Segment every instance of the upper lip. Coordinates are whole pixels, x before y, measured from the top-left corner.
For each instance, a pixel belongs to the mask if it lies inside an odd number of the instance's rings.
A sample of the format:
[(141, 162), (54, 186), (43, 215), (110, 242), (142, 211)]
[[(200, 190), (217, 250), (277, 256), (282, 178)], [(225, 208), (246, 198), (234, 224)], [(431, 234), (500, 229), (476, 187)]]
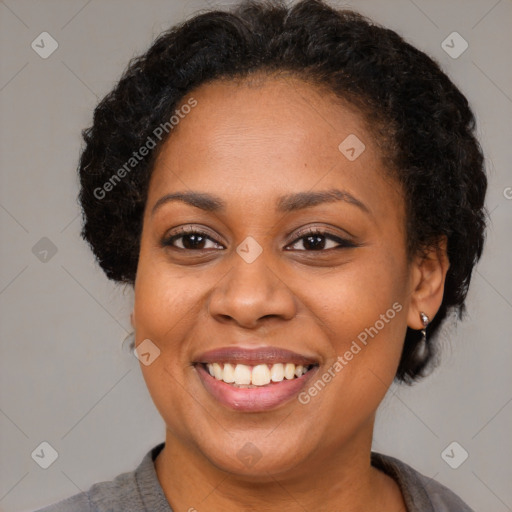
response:
[(252, 366), (263, 364), (292, 363), (296, 365), (315, 365), (319, 363), (315, 358), (302, 355), (289, 350), (270, 346), (249, 349), (237, 346), (229, 346), (208, 351), (201, 354), (195, 359), (195, 363), (236, 363)]

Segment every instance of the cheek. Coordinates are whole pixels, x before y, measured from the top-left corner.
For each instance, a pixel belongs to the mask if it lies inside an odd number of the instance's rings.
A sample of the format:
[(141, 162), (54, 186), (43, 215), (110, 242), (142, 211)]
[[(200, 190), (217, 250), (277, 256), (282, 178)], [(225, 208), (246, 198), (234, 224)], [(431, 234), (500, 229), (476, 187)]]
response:
[(160, 350), (158, 357), (149, 365), (140, 364), (143, 377), (154, 404), (164, 420), (168, 428), (182, 436), (188, 435), (184, 426), (194, 421), (194, 415), (198, 413), (190, 405), (191, 398), (189, 394), (198, 391), (188, 389), (186, 385), (186, 373), (193, 370), (188, 364), (186, 354), (191, 326), (201, 320), (199, 305), (204, 291), (195, 277), (186, 276), (181, 272), (172, 272), (160, 255), (156, 255), (143, 247), (140, 255), (135, 286), (135, 298), (134, 311), (137, 345), (146, 339), (151, 340)]
[(355, 396), (366, 393), (371, 394), (373, 387), (372, 382), (379, 387), (388, 386), (393, 380), (400, 357), (407, 326), (407, 309), (409, 297), (407, 264), (405, 256), (401, 257), (399, 251), (393, 254), (380, 251), (368, 251), (367, 256), (355, 259), (351, 264), (323, 276), (315, 287), (310, 286), (305, 296), (306, 307), (315, 313), (316, 318), (331, 346), (332, 359), (327, 363), (331, 367), (342, 356), (342, 369), (338, 364), (337, 381), (343, 394), (346, 392)]
[(187, 316), (197, 314), (197, 306), (200, 302), (200, 297), (205, 292), (201, 284), (201, 278), (197, 275), (187, 275), (182, 272), (172, 271), (164, 256), (142, 247), (135, 285), (135, 297), (134, 312), (138, 334), (157, 341), (172, 340), (174, 329), (179, 330), (181, 324), (186, 323)]
[(168, 264), (162, 255), (143, 246), (140, 255), (135, 288), (134, 314), (136, 335), (136, 343), (139, 344), (148, 339), (158, 347), (159, 356), (148, 366), (141, 364), (141, 368), (144, 378), (157, 407), (171, 400), (175, 405), (181, 401), (180, 394), (175, 392), (183, 380), (183, 372), (189, 368), (187, 356), (189, 333), (192, 326), (202, 319), (200, 308), (201, 298), (204, 291), (200, 286), (197, 278), (184, 275), (183, 272), (172, 272)]
[(382, 287), (366, 288), (364, 282), (358, 281), (354, 289), (349, 280), (337, 285), (330, 283), (330, 301), (328, 294), (319, 295), (318, 300), (322, 300), (323, 307), (318, 322), (330, 344), (329, 351), (332, 355), (310, 385), (300, 397), (300, 403), (317, 418), (328, 417), (323, 424), (322, 438), (335, 449), (340, 438), (349, 439), (361, 425), (373, 421), (374, 414), (394, 379), (399, 361), (406, 328), (405, 308), (397, 297), (383, 281), (378, 282)]
[[(310, 279), (306, 281), (308, 285), (303, 294), (306, 307), (315, 313), (321, 322), (330, 327), (332, 335), (341, 342), (349, 338), (356, 338), (359, 334), (379, 321), (381, 316), (392, 317), (390, 322), (386, 322), (386, 329), (382, 328), (380, 321), (377, 328), (387, 335), (396, 333), (397, 325), (404, 322), (403, 315), (396, 315), (398, 309), (405, 309), (408, 295), (408, 278), (406, 262), (395, 255), (368, 254), (368, 256), (355, 259), (348, 265), (323, 275), (314, 282)], [(401, 307), (396, 306), (392, 309), (393, 303), (399, 303)], [(386, 311), (392, 310), (387, 316)]]

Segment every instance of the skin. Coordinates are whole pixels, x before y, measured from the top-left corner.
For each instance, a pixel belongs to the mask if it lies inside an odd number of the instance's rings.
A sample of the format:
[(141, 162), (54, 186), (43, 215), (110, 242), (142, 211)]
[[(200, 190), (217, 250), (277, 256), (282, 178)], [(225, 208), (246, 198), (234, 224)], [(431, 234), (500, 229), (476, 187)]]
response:
[[(155, 462), (158, 478), (173, 510), (274, 511), (398, 511), (406, 509), (396, 482), (369, 464), (375, 413), (395, 375), (407, 326), (421, 330), (420, 310), (432, 319), (441, 304), (448, 263), (444, 246), (411, 260), (406, 253), (404, 200), (399, 186), (385, 169), (379, 147), (357, 111), (314, 86), (288, 76), (263, 76), (249, 81), (216, 81), (192, 91), (197, 104), (173, 131), (160, 152), (151, 178), (144, 217), (132, 320), (138, 344), (148, 338), (162, 351), (152, 364), (140, 367), (152, 398), (166, 424), (166, 446)], [(294, 399), (272, 410), (255, 413), (239, 412), (220, 405), (204, 388), (192, 363), (204, 351), (231, 345), (252, 348), (271, 344), (319, 359), (318, 377), (327, 371), (365, 328), (372, 326), (397, 302), (403, 309), (306, 405)], [(285, 213), (276, 211), (277, 198), (289, 194), (333, 189), (350, 192), (365, 208), (340, 199)], [(159, 199), (170, 193), (192, 191), (211, 194), (225, 202), (224, 210), (211, 212), (180, 201), (166, 202), (152, 212)], [(340, 247), (338, 242), (325, 236), (325, 248), (315, 249), (297, 235), (299, 228), (316, 228), (356, 243), (356, 247)], [(188, 236), (174, 240), (175, 247), (161, 244), (181, 226), (190, 226), (206, 233), (208, 238), (196, 249)], [(355, 161), (349, 161), (337, 147), (350, 134), (355, 134), (367, 147)], [(250, 235), (261, 245), (262, 253), (253, 263), (246, 263), (235, 250)], [(262, 457), (249, 467), (236, 454), (250, 441)]]

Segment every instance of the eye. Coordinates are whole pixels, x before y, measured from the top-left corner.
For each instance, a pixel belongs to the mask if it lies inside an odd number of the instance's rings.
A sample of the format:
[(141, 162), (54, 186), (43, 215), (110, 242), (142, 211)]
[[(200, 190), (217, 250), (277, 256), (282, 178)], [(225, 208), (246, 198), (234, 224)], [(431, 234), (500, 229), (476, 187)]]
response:
[(221, 249), (225, 248), (221, 245), (214, 240), (206, 233), (196, 229), (181, 228), (178, 233), (176, 233), (166, 238), (162, 241), (162, 245), (184, 250), (200, 250)]
[[(319, 251), (323, 251), (331, 249), (335, 249), (352, 248), (358, 246), (353, 242), (345, 238), (344, 238), (330, 234), (328, 232), (317, 229), (313, 229), (306, 232), (302, 232), (299, 237), (291, 245), (287, 246), (287, 250), (290, 246), (292, 250)], [(296, 248), (297, 244), (301, 244), (304, 249)]]
[[(311, 251), (325, 251), (331, 249), (340, 249), (357, 247), (357, 244), (345, 238), (331, 234), (326, 231), (318, 229), (312, 229), (299, 233), (299, 237), (291, 244), (284, 249), (288, 250)], [(194, 250), (198, 251), (216, 249), (226, 249), (223, 245), (217, 242), (207, 233), (196, 228), (184, 227), (177, 232), (165, 238), (162, 242), (162, 246), (171, 247), (180, 250)], [(302, 243), (302, 248), (296, 246)]]

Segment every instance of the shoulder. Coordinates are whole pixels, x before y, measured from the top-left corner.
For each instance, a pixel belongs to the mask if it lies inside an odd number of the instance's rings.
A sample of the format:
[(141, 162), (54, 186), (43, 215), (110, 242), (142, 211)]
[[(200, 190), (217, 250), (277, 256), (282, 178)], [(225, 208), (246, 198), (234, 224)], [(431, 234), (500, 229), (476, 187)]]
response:
[(92, 485), (88, 491), (77, 494), (59, 502), (42, 509), (36, 512), (111, 512), (119, 510), (132, 510), (133, 502), (137, 500), (138, 496), (137, 485), (135, 478), (135, 471), (120, 474), (113, 480), (100, 482)]
[(142, 510), (153, 510), (166, 512), (170, 510), (160, 489), (153, 464), (153, 460), (162, 448), (163, 443), (149, 451), (135, 470), (122, 473), (110, 481), (103, 481), (92, 485), (88, 491), (77, 494), (59, 502), (37, 511), (38, 512), (138, 512)]
[(385, 455), (372, 452), (372, 465), (383, 471), (394, 479), (398, 483), (410, 512), (475, 512), (466, 504), (452, 491), (440, 483), (420, 473), (407, 464), (395, 458)]
[(76, 495), (44, 508), (38, 510), (35, 512), (67, 512), (71, 511), (78, 512), (96, 512), (92, 506), (88, 497), (87, 494), (82, 492), (82, 493)]

